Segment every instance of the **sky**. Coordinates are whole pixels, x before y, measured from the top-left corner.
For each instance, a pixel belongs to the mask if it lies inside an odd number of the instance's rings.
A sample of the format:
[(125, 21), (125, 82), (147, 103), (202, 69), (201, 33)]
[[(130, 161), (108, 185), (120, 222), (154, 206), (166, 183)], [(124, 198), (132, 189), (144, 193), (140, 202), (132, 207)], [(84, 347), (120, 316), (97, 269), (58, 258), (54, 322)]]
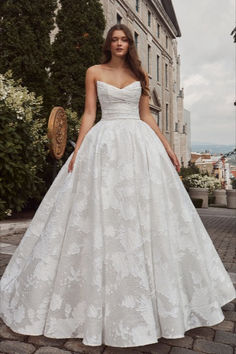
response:
[(236, 58), (235, 53), (236, 43), (234, 43), (231, 33), (236, 24), (236, 18), (235, 14), (236, 8), (236, 0), (172, 0), (182, 36), (177, 39), (178, 45), (178, 49), (181, 59), (181, 85), (184, 89), (184, 107), (191, 112), (191, 143), (236, 144), (236, 108), (233, 104), (235, 100), (235, 65)]

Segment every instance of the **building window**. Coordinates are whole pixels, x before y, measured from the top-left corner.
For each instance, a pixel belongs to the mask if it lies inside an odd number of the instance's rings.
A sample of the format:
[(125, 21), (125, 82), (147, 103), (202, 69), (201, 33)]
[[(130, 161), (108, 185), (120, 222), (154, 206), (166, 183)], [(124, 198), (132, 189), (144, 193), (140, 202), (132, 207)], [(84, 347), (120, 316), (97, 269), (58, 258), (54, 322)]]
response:
[(168, 104), (166, 104), (166, 131), (170, 130), (169, 129), (169, 121), (168, 108)]
[(166, 49), (168, 49), (168, 36), (166, 36)]
[(178, 122), (175, 122), (175, 132), (178, 132)]
[(138, 0), (136, 0), (136, 11), (139, 12), (140, 1)]
[(118, 12), (117, 15), (117, 24), (120, 24), (122, 19), (122, 18), (119, 14)]
[(157, 81), (161, 80), (160, 79), (160, 74), (159, 76), (160, 68), (160, 58), (158, 54), (157, 57)]
[(134, 38), (136, 49), (138, 48), (138, 35), (139, 37), (138, 33), (134, 32)]
[(148, 25), (150, 28), (151, 24), (151, 13), (148, 9)]
[(152, 46), (148, 45), (148, 73), (150, 73), (150, 55), (151, 47)]
[(168, 86), (168, 66), (169, 65), (165, 64), (165, 83), (166, 89)]
[(160, 112), (157, 112), (157, 124), (159, 127), (160, 121)]
[(187, 126), (183, 125), (183, 134), (186, 134), (186, 127)]
[(157, 22), (157, 37), (160, 38), (160, 26)]

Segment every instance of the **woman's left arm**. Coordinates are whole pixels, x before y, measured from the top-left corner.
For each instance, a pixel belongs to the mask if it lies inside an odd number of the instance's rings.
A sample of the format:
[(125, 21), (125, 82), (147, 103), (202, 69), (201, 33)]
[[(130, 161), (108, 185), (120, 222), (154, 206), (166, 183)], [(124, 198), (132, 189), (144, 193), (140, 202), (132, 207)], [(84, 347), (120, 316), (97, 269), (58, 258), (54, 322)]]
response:
[[(155, 120), (150, 111), (149, 102), (149, 96), (141, 95), (139, 106), (140, 118), (145, 122), (152, 128), (159, 138), (163, 144), (169, 156), (177, 171), (178, 173), (180, 170), (180, 164), (176, 155), (172, 149), (168, 141), (164, 135), (161, 132)], [(146, 76), (147, 84), (148, 82), (148, 77)]]

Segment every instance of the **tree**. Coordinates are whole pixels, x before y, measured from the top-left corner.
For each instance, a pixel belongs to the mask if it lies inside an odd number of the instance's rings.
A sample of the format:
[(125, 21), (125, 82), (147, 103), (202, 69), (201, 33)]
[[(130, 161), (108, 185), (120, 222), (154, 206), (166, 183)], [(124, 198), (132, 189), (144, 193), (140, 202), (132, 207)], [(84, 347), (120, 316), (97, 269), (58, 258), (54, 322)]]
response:
[(98, 0), (60, 0), (61, 7), (57, 15), (57, 24), (59, 31), (56, 36), (55, 41), (53, 44), (54, 62), (51, 68), (52, 79), (55, 90), (54, 102), (59, 105), (77, 112), (79, 116), (82, 114), (84, 106), (85, 92), (84, 82), (85, 78), (85, 73), (88, 67), (98, 63), (100, 59), (103, 40), (103, 33), (105, 26), (105, 20), (101, 4)]
[(44, 100), (44, 113), (48, 114), (52, 104), (52, 88), (50, 81), (48, 70), (52, 61), (52, 50), (50, 42), (50, 33), (54, 26), (54, 14), (57, 4), (57, 0), (3, 0), (0, 4), (0, 71), (3, 75), (7, 70), (11, 69), (14, 79), (22, 79), (22, 85), (27, 87), (31, 91), (35, 92), (37, 96), (43, 96)]
[(191, 162), (189, 159), (188, 166), (189, 167), (184, 167), (182, 166), (179, 173), (183, 178), (190, 175), (195, 174), (200, 174), (200, 169), (196, 166), (194, 162)]
[(47, 149), (46, 145), (47, 141), (47, 137), (44, 131), (43, 127), (45, 123), (40, 114), (42, 103), (42, 97), (35, 97), (34, 93), (28, 91), (26, 87), (21, 86), (20, 83), (13, 80), (10, 70), (4, 75), (0, 74), (0, 113), (1, 117), (0, 122), (0, 169), (1, 173), (0, 180), (0, 219), (12, 212), (22, 210), (30, 199), (40, 201), (45, 192), (45, 183), (42, 177), (46, 164)]

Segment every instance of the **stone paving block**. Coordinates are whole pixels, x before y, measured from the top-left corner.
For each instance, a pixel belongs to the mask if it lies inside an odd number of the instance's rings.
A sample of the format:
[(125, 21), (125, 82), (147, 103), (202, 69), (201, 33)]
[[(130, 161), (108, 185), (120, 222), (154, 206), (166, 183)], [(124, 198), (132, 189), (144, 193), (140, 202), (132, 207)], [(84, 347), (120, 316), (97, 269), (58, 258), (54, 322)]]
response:
[[(142, 354), (144, 353), (140, 351), (136, 349), (137, 350), (130, 348), (119, 348), (107, 346), (103, 352), (103, 354)], [(137, 346), (136, 348), (138, 348)]]
[(228, 303), (221, 308), (225, 311), (234, 311), (235, 309), (235, 304), (233, 302), (229, 302), (231, 303)]
[(63, 345), (66, 341), (66, 339), (63, 339), (49, 338), (42, 335), (40, 336), (29, 336), (28, 340), (27, 342), (40, 346), (58, 347), (62, 347)]
[(236, 322), (236, 312), (234, 311), (224, 311), (224, 315), (226, 320), (228, 320)]
[(217, 342), (223, 343), (227, 344), (236, 345), (236, 334), (234, 333), (227, 332), (218, 330), (216, 333), (214, 341)]
[(13, 222), (5, 222), (3, 220), (0, 224), (0, 234), (1, 236), (8, 235), (16, 233), (21, 233), (23, 234), (27, 229), (31, 221), (31, 219), (27, 219), (29, 220), (24, 220)]
[(184, 333), (187, 333), (185, 334), (193, 338), (204, 338), (210, 340), (212, 340), (214, 337), (215, 331), (211, 328), (205, 327), (201, 327), (199, 328), (195, 328), (190, 330)]
[(5, 243), (5, 242), (17, 246), (20, 242), (23, 236), (23, 233), (15, 233), (15, 234), (0, 236), (0, 242)]
[(221, 330), (231, 332), (233, 332), (234, 328), (234, 322), (225, 320), (224, 321), (214, 326), (211, 326), (212, 329)]
[(40, 348), (34, 353), (37, 354), (72, 354), (72, 352), (70, 351), (68, 351), (61, 349), (48, 346), (48, 347), (45, 346)]
[(191, 348), (192, 346), (193, 340), (194, 339), (189, 336), (184, 336), (186, 337), (174, 339), (170, 339), (164, 338), (162, 337), (159, 341), (169, 345), (174, 346), (186, 348)]
[(225, 262), (224, 260), (224, 265), (226, 269), (228, 272), (232, 272), (235, 273), (236, 271), (236, 265), (235, 263)]
[(80, 339), (68, 339), (64, 345), (64, 348), (70, 350), (74, 352), (78, 352), (82, 354), (98, 354), (103, 353), (104, 347), (104, 345), (98, 346), (92, 346), (84, 345)]
[(22, 341), (28, 336), (20, 334), (19, 334), (12, 331), (9, 327), (4, 324), (0, 324), (0, 337), (5, 339), (9, 339), (22, 340)]
[(143, 353), (154, 354), (167, 354), (169, 353), (171, 348), (170, 346), (163, 343), (158, 342), (158, 343), (151, 344), (142, 346), (135, 347), (131, 347)]
[(170, 354), (202, 354), (200, 353), (205, 354), (202, 352), (196, 351), (198, 352), (189, 349), (185, 349), (177, 347), (173, 347), (170, 352)]
[(214, 354), (233, 354), (233, 348), (229, 345), (214, 342), (205, 340), (203, 339), (196, 339), (194, 342), (193, 349), (197, 351), (201, 351), (205, 353)]
[(34, 353), (36, 348), (31, 344), (15, 341), (14, 341), (5, 340), (0, 342), (0, 350), (7, 354), (30, 354)]

